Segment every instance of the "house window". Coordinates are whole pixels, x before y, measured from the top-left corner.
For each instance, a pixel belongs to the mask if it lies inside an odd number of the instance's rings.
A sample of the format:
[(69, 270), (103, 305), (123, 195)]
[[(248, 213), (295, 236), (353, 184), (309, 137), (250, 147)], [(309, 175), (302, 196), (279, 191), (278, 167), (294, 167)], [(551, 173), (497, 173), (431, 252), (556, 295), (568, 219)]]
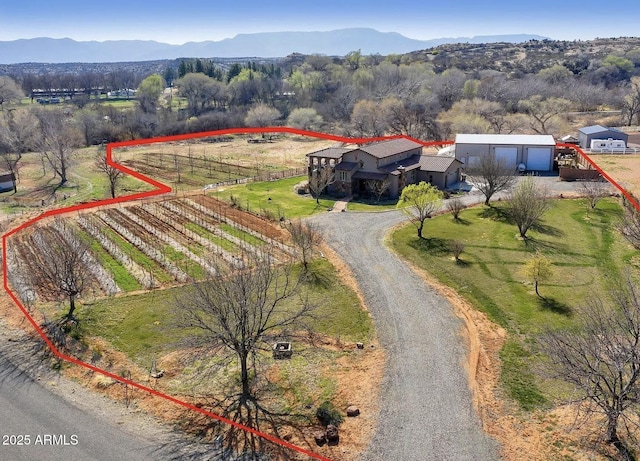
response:
[(339, 180), (344, 182), (348, 181), (348, 172), (346, 171), (339, 171)]

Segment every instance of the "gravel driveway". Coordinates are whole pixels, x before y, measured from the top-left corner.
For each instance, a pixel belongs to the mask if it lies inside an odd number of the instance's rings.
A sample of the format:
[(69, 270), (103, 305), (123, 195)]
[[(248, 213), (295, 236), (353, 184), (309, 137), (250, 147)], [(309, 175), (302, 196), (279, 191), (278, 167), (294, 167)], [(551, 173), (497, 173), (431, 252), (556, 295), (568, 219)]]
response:
[(465, 367), (467, 352), (462, 334), (463, 324), (455, 315), (451, 305), (384, 246), (383, 238), (392, 226), (406, 219), (401, 213), (394, 211), (379, 213), (328, 213), (310, 218), (322, 231), (327, 242), (352, 269), (375, 322), (380, 341), (389, 356), (382, 385), (380, 414), (373, 440), (363, 457), (363, 461), (491, 460), (498, 459), (497, 444), (483, 433), (477, 414), (474, 410)]

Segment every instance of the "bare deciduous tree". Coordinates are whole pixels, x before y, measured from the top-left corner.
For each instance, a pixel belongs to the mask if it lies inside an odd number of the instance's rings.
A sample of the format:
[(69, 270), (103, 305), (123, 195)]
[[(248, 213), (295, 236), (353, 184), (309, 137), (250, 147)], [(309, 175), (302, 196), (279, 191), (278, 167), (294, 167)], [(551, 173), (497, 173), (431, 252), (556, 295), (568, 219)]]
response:
[(68, 171), (71, 165), (76, 148), (81, 145), (81, 135), (73, 124), (72, 120), (59, 110), (38, 111), (37, 116), (39, 121), (41, 132), (40, 139), (38, 143), (39, 149), (44, 157), (51, 166), (56, 174), (60, 179), (60, 185), (64, 185), (68, 179)]
[(246, 125), (252, 127), (264, 127), (273, 126), (282, 115), (279, 110), (268, 106), (264, 104), (259, 104), (249, 110), (245, 118)]
[(95, 158), (95, 165), (100, 172), (104, 173), (108, 180), (109, 184), (109, 188), (111, 197), (114, 198), (116, 197), (116, 190), (118, 184), (122, 178), (124, 173), (120, 170), (108, 163), (107, 158), (106, 151), (104, 147), (100, 147), (98, 152)]
[(383, 135), (388, 128), (387, 115), (384, 111), (384, 108), (378, 102), (363, 99), (359, 101), (354, 105), (351, 117), (351, 123), (359, 137), (378, 137)]
[(193, 336), (191, 345), (201, 352), (210, 354), (223, 348), (231, 352), (237, 361), (240, 371), (240, 381), (241, 389), (239, 399), (241, 406), (254, 399), (250, 370), (255, 368), (257, 352), (262, 349), (270, 350), (273, 340), (286, 329), (298, 330), (305, 327), (304, 321), (310, 317), (314, 307), (305, 297), (303, 291), (304, 277), (291, 263), (276, 265), (273, 257), (267, 252), (256, 255), (247, 253), (245, 266), (227, 266), (221, 263), (214, 263), (218, 273), (201, 282), (195, 282), (176, 302), (177, 315), (183, 325), (199, 330), (200, 334)]
[(637, 122), (640, 123), (640, 77), (636, 76), (631, 78), (631, 83), (629, 87), (629, 92), (622, 98), (621, 103), (623, 116), (626, 125), (631, 126), (633, 123), (633, 119), (636, 118)]
[(305, 223), (300, 220), (296, 220), (287, 225), (292, 241), (299, 252), (300, 259), (303, 265), (305, 272), (308, 268), (308, 262), (312, 257), (314, 252), (321, 242), (321, 236), (316, 226), (312, 223)]
[(450, 250), (453, 254), (456, 262), (460, 262), (460, 255), (463, 253), (465, 246), (463, 242), (459, 240), (454, 240), (449, 243), (449, 246)]
[(640, 249), (640, 211), (637, 210), (630, 205), (625, 208), (624, 217), (617, 227), (621, 233), (636, 249)]
[(452, 216), (455, 221), (459, 221), (459, 215), (466, 207), (461, 199), (457, 197), (448, 200), (446, 206), (447, 210), (451, 213)]
[(319, 205), (319, 197), (329, 185), (335, 182), (335, 174), (332, 167), (328, 165), (323, 165), (312, 170), (308, 180), (309, 191)]
[[(29, 151), (34, 146), (34, 134), (36, 130), (37, 121), (30, 111), (13, 111), (8, 111), (9, 116), (0, 119), (0, 163), (5, 170), (14, 175), (17, 180), (19, 178), (19, 166), (23, 154)], [(17, 181), (14, 181), (14, 192), (17, 192)]]
[(290, 113), (287, 119), (287, 124), (292, 127), (304, 130), (318, 130), (321, 126), (323, 122), (322, 116), (318, 114), (316, 110), (312, 108), (297, 108)]
[(549, 207), (548, 192), (546, 188), (540, 184), (531, 176), (527, 176), (519, 182), (510, 195), (508, 208), (510, 216), (516, 224), (520, 232), (520, 236), (524, 239), (529, 229), (540, 222), (542, 216)]
[(485, 205), (489, 205), (490, 200), (496, 193), (509, 190), (515, 183), (517, 178), (515, 165), (510, 165), (502, 158), (497, 158), (492, 155), (482, 156), (477, 165), (471, 166), (467, 169), (468, 181), (472, 183), (485, 197)]
[(22, 91), (13, 79), (7, 76), (0, 76), (0, 111), (4, 109), (4, 102), (18, 101), (24, 96)]
[(530, 116), (530, 126), (536, 133), (543, 134), (548, 134), (551, 129), (551, 125), (556, 117), (567, 110), (570, 106), (570, 101), (560, 98), (551, 98), (545, 99), (539, 95), (535, 95), (520, 102), (520, 108)]
[(40, 275), (43, 279), (41, 285), (50, 287), (51, 294), (57, 298), (66, 298), (69, 303), (69, 309), (64, 319), (74, 320), (73, 314), (76, 308), (76, 300), (83, 292), (90, 277), (91, 273), (84, 262), (86, 255), (89, 251), (89, 246), (76, 235), (73, 230), (63, 221), (59, 221), (56, 226), (58, 232), (48, 227), (37, 227), (33, 235), (33, 240), (38, 248)]
[(598, 202), (603, 198), (610, 194), (610, 188), (609, 183), (602, 179), (594, 181), (583, 181), (580, 186), (581, 191), (587, 200), (589, 206), (592, 210), (596, 208)]
[(365, 186), (368, 192), (376, 197), (376, 203), (379, 203), (381, 196), (387, 191), (390, 186), (390, 182), (388, 176), (382, 180), (365, 180)]
[(550, 358), (554, 376), (571, 384), (577, 389), (577, 396), (572, 403), (577, 404), (585, 416), (599, 415), (605, 419), (605, 441), (614, 445), (625, 459), (634, 459), (617, 432), (622, 420), (627, 428), (639, 429), (636, 414), (640, 400), (640, 291), (628, 275), (624, 282), (609, 292), (609, 301), (595, 295), (588, 304), (579, 311), (583, 327), (578, 329), (548, 331), (541, 339), (542, 348)]

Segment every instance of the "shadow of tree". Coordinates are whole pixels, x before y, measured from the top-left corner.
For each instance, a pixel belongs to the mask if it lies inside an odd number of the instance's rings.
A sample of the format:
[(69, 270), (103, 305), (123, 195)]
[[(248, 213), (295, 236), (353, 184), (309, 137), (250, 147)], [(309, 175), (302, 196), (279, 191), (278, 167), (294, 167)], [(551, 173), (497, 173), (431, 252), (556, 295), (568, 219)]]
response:
[(538, 303), (541, 308), (549, 311), (569, 317), (573, 316), (573, 311), (571, 307), (566, 304), (559, 301), (553, 298), (546, 298), (542, 297), (538, 299)]
[(486, 219), (491, 219), (495, 221), (504, 223), (509, 224), (514, 224), (510, 216), (508, 209), (501, 207), (490, 206), (484, 208), (484, 210), (480, 213), (479, 217)]
[(562, 237), (566, 235), (566, 234), (563, 230), (556, 227), (547, 225), (543, 223), (535, 223), (530, 229), (539, 233), (555, 237)]
[(305, 282), (311, 285), (322, 288), (327, 289), (331, 288), (333, 284), (333, 280), (330, 274), (324, 271), (319, 270), (312, 264), (310, 264), (307, 271), (304, 275)]
[(409, 246), (417, 250), (426, 251), (433, 254), (438, 255), (449, 253), (449, 241), (444, 239), (436, 238), (417, 238), (419, 239), (412, 240), (409, 244)]
[[(207, 440), (211, 450), (216, 456), (208, 459), (236, 461), (264, 461), (274, 459), (295, 459), (292, 450), (272, 442), (242, 428), (225, 424), (201, 414), (190, 412), (184, 412), (181, 425), (200, 438)], [(221, 399), (210, 398), (197, 406), (206, 409), (238, 424), (258, 431), (271, 434), (278, 438), (288, 439), (295, 435), (296, 439), (309, 446), (313, 440), (309, 438), (311, 424), (307, 416), (285, 412), (274, 411), (261, 404), (257, 397), (235, 394)]]
[(453, 221), (457, 224), (468, 226), (472, 224), (471, 223), (470, 221), (460, 217), (456, 218), (454, 218)]
[(472, 263), (459, 258), (455, 262), (457, 267), (465, 268), (469, 267), (473, 264)]
[(550, 252), (563, 253), (567, 253), (567, 245), (562, 244), (557, 242), (552, 242), (538, 239), (529, 236), (523, 240), (526, 247), (531, 250), (535, 252), (536, 251)]

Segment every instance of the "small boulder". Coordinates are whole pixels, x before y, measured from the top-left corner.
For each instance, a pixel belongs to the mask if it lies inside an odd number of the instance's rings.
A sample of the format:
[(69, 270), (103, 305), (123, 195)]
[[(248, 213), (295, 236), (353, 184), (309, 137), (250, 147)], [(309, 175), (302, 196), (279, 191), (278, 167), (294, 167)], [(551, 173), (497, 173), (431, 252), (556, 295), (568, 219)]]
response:
[(320, 446), (324, 445), (327, 441), (326, 435), (324, 432), (320, 431), (316, 431), (314, 434), (314, 439), (317, 445)]
[(360, 412), (359, 408), (355, 406), (350, 406), (346, 409), (346, 413), (348, 417), (355, 417), (359, 416)]
[(339, 441), (339, 433), (337, 425), (329, 424), (326, 429), (326, 438), (329, 444), (334, 445), (336, 445)]

